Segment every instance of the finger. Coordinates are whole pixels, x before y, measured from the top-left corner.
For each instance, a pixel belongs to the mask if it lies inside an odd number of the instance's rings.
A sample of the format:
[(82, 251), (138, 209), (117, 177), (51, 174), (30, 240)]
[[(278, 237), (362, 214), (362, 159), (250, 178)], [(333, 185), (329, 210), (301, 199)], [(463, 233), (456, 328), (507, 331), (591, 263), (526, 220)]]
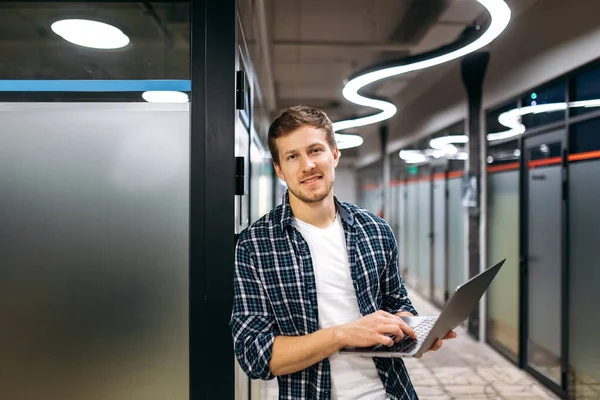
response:
[(398, 325), (386, 324), (387, 325), (382, 325), (380, 328), (380, 333), (382, 333), (395, 336), (395, 340), (398, 341), (402, 340), (404, 338), (404, 334), (402, 330)]
[(383, 345), (386, 346), (390, 347), (394, 345), (394, 340), (388, 336), (384, 335), (378, 335), (378, 343)]
[(399, 325), (400, 327), (403, 332), (407, 335), (413, 339), (416, 339), (416, 335), (413, 329), (401, 319), (400, 318)]
[(441, 341), (443, 340), (437, 339), (434, 343), (430, 349), (430, 350), (435, 351), (439, 350), (442, 346), (443, 342)]
[(457, 336), (456, 332), (455, 331), (451, 331), (443, 337), (443, 340), (456, 338)]

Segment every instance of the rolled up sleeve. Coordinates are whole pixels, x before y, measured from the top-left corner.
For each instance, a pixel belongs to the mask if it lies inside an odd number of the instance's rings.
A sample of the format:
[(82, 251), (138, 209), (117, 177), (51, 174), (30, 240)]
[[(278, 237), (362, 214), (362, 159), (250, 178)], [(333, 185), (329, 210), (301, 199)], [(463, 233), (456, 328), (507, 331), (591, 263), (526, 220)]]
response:
[(382, 278), (381, 285), (383, 293), (383, 309), (388, 312), (394, 314), (404, 311), (407, 311), (416, 316), (418, 315), (410, 300), (402, 278), (400, 272), (398, 260), (398, 251), (395, 238), (392, 235), (390, 258), (384, 274)]
[(252, 379), (268, 380), (275, 378), (268, 367), (271, 359), (273, 343), (275, 338), (274, 321), (266, 293), (257, 273), (252, 255), (248, 251), (243, 243), (237, 242), (235, 256), (233, 309), (231, 319), (231, 325), (235, 355), (243, 371)]

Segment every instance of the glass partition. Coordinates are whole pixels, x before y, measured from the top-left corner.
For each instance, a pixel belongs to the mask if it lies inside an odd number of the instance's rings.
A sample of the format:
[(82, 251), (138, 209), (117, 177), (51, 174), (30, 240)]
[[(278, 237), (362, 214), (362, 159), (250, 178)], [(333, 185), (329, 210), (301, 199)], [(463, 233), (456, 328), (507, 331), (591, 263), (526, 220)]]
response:
[(0, 104), (0, 208), (3, 217), (0, 227), (0, 320), (0, 377), (0, 397), (8, 399), (85, 399), (90, 400), (189, 399), (189, 329), (188, 318), (190, 121), (189, 104), (135, 104), (111, 103), (41, 104)]
[(573, 125), (570, 134), (570, 140), (569, 191), (569, 308), (569, 362), (575, 384), (573, 388), (576, 399), (598, 398), (600, 385), (600, 348), (597, 344), (597, 334), (600, 330), (600, 320), (597, 316), (597, 305), (600, 300), (600, 292), (597, 285), (600, 280), (600, 270), (597, 265), (597, 239), (600, 234), (600, 214), (597, 207), (600, 202), (600, 185), (598, 185), (600, 166), (600, 141), (598, 137), (600, 126), (600, 118)]
[(520, 220), (519, 216), (520, 204), (519, 186), (520, 182), (519, 175), (520, 159), (519, 140), (515, 140), (499, 145), (491, 146), (488, 151), (488, 214), (487, 231), (488, 266), (506, 258), (505, 264), (488, 289), (487, 304), (487, 338), (493, 344), (500, 347), (514, 362), (518, 362), (519, 346), (519, 325), (520, 275)]
[(456, 161), (457, 165), (448, 175), (448, 274), (448, 291), (451, 295), (458, 286), (464, 283), (466, 275), (466, 253), (465, 222), (466, 214), (462, 202), (462, 177), (463, 173), (460, 165), (465, 163)]
[(431, 205), (431, 184), (430, 169), (424, 166), (420, 172), (420, 180), (417, 185), (418, 189), (418, 200), (419, 204), (418, 213), (418, 230), (419, 244), (418, 242), (419, 260), (418, 266), (419, 272), (419, 289), (422, 295), (428, 298), (431, 296), (431, 225), (432, 218)]

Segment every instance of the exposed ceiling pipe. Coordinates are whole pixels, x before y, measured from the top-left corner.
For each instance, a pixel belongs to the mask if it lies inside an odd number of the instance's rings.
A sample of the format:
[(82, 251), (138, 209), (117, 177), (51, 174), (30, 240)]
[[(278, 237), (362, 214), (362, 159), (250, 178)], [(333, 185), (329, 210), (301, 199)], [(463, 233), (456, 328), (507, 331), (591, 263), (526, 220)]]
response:
[(276, 100), (274, 80), (271, 61), (270, 44), (267, 27), (265, 1), (263, 0), (255, 0), (255, 10), (257, 30), (259, 43), (261, 50), (265, 71), (266, 79), (264, 91), (265, 97), (265, 102), (268, 112), (272, 113), (276, 111)]

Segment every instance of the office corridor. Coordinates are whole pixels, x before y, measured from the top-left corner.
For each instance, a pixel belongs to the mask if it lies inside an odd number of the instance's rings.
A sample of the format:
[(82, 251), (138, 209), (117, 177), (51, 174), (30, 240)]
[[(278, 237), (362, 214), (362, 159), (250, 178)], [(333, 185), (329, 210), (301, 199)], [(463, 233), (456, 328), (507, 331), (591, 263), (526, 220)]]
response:
[[(420, 359), (409, 359), (405, 360), (414, 385), (421, 400), (503, 399), (507, 400), (534, 399), (559, 399), (526, 373), (519, 369), (490, 347), (485, 344), (474, 341), (462, 328), (457, 328), (458, 338), (446, 342), (440, 351), (427, 353)], [(439, 310), (421, 297), (412, 289), (408, 288), (410, 297), (420, 315), (439, 315)]]

